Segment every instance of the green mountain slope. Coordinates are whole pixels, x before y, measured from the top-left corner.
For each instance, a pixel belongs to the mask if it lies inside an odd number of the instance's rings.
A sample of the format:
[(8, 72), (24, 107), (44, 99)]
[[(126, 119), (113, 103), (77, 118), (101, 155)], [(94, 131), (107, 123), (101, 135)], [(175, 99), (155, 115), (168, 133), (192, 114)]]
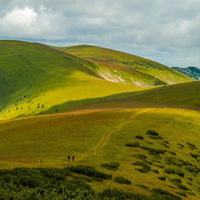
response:
[[(138, 193), (149, 197), (148, 200), (167, 199), (173, 200), (188, 199), (196, 200), (200, 199), (200, 171), (199, 167), (200, 157), (200, 117), (199, 113), (200, 81), (148, 88), (138, 86), (148, 86), (174, 82), (185, 82), (192, 80), (183, 75), (155, 62), (119, 52), (101, 48), (86, 46), (72, 47), (62, 49), (74, 55), (40, 44), (14, 41), (0, 41), (0, 168), (31, 167), (65, 167), (79, 165), (93, 166), (98, 170), (112, 175), (113, 179), (103, 180), (74, 173), (70, 173), (70, 177), (61, 177), (58, 173), (54, 180), (55, 185), (58, 181), (63, 181), (59, 191), (61, 193), (71, 184), (76, 183), (80, 185), (84, 179), (95, 191), (100, 192), (108, 188), (116, 188), (124, 192)], [(5, 175), (6, 171), (1, 170), (0, 178), (6, 182), (12, 180), (11, 176)], [(26, 173), (20, 179), (23, 184), (30, 183)], [(67, 162), (67, 155), (75, 155), (75, 162)], [(37, 195), (42, 195), (45, 191), (39, 188)], [(52, 177), (50, 171), (46, 175)], [(16, 120), (10, 118), (22, 117)], [(153, 196), (155, 191), (157, 191), (157, 196)], [(123, 183), (128, 180), (130, 184)], [(111, 196), (111, 192), (106, 192)]]
[[(0, 156), (1, 160), (0, 165), (1, 168), (25, 167), (62, 167), (78, 165), (82, 165), (95, 166), (98, 170), (112, 175), (113, 179), (99, 182), (90, 180), (89, 184), (99, 192), (106, 188), (116, 188), (128, 192), (136, 192), (141, 194), (150, 195), (153, 188), (158, 188), (180, 196), (181, 198), (198, 200), (200, 198), (199, 187), (199, 161), (200, 157), (199, 153), (200, 147), (198, 141), (200, 138), (199, 132), (200, 128), (200, 116), (198, 111), (182, 110), (176, 109), (160, 108), (152, 109), (143, 109), (112, 110), (80, 113), (76, 112), (71, 113), (32, 117), (12, 120), (8, 120), (0, 123)], [(114, 181), (114, 178), (119, 176), (125, 178), (131, 181), (132, 185), (120, 184)], [(108, 166), (112, 166), (111, 162), (118, 163), (118, 167), (114, 171), (100, 165), (106, 163)], [(67, 162), (67, 155), (75, 155), (75, 162)], [(147, 134), (147, 130), (155, 130), (159, 135), (151, 135)], [(84, 176), (78, 176), (85, 180), (89, 180)]]
[(148, 90), (128, 93), (129, 96), (124, 98), (118, 99), (96, 104), (94, 105), (86, 105), (81, 108), (87, 109), (100, 108), (98, 109), (107, 108), (160, 108), (171, 108), (190, 109), (199, 110), (200, 108), (200, 101), (199, 103), (200, 95), (200, 81), (193, 81), (195, 82), (184, 83), (167, 86), (164, 86), (155, 88)]
[(41, 113), (49, 113), (60, 112), (63, 108), (58, 109), (54, 106), (72, 101), (93, 98), (102, 97), (114, 94), (137, 90), (141, 89), (133, 85), (131, 86), (114, 83), (103, 80), (93, 71), (93, 64), (87, 61), (68, 54), (40, 44), (16, 41), (0, 41), (0, 119), (8, 119), (22, 116), (33, 115)]
[[(62, 48), (58, 48), (64, 51), (77, 56), (91, 61), (99, 65), (97, 69), (98, 74), (102, 77), (106, 79), (110, 79), (112, 81), (124, 82), (128, 83), (133, 82), (137, 85), (144, 85), (144, 79), (146, 79), (146, 86), (154, 84), (154, 85), (167, 84), (173, 84), (192, 81), (195, 80), (171, 68), (156, 62), (140, 57), (125, 53), (109, 49), (98, 47), (86, 45), (79, 45), (77, 46), (68, 47)], [(127, 79), (125, 73), (125, 72), (130, 71), (132, 72), (132, 76)], [(150, 77), (154, 79), (149, 82)], [(139, 78), (143, 77), (143, 81)], [(102, 66), (104, 71), (102, 73)], [(154, 83), (151, 82), (154, 80)]]

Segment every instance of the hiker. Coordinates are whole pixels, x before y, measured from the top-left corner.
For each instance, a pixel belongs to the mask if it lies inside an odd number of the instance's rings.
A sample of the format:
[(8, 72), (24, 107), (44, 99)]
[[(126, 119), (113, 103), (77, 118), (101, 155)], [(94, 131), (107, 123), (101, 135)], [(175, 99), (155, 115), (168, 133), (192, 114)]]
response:
[(74, 161), (75, 160), (75, 156), (72, 156), (72, 160)]
[(68, 160), (69, 162), (71, 157), (69, 156), (68, 156)]

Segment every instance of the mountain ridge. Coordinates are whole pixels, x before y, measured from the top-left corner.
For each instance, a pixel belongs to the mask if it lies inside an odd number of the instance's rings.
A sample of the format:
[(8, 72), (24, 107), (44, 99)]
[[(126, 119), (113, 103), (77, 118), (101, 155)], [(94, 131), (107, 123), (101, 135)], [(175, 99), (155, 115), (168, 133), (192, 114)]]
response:
[(191, 77), (192, 78), (197, 79), (195, 80), (200, 80), (200, 69), (196, 67), (192, 66), (186, 68), (176, 67), (171, 67), (174, 69), (181, 72), (181, 73), (186, 74), (186, 75)]

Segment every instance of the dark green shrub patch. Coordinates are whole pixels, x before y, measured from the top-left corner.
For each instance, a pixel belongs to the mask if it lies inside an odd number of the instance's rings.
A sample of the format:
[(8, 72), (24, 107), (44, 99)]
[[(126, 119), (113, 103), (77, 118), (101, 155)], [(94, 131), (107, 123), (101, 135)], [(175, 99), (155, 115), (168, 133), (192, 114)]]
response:
[(120, 176), (118, 176), (114, 178), (114, 181), (121, 184), (126, 184), (131, 185), (131, 181), (127, 179)]
[(145, 133), (148, 135), (159, 136), (159, 132), (158, 134), (155, 130), (149, 130)]
[(181, 196), (186, 197), (188, 196), (184, 193), (182, 192), (177, 192), (175, 193)]
[(142, 154), (137, 154), (135, 155), (134, 156), (134, 157), (139, 159), (142, 160), (146, 160), (147, 158), (148, 157)]
[(140, 147), (140, 143), (139, 142), (135, 142), (133, 143), (128, 143), (124, 146), (131, 147), (136, 147), (134, 148)]
[(164, 170), (165, 173), (170, 174), (176, 174), (182, 177), (184, 177), (184, 173), (181, 171), (177, 169), (173, 169), (175, 168), (171, 169), (173, 168), (168, 168)]
[(114, 171), (118, 169), (120, 165), (118, 162), (111, 162), (109, 163), (102, 163), (101, 166), (107, 169), (112, 170)]
[(166, 148), (170, 148), (170, 146), (164, 143), (161, 144)]
[(160, 154), (164, 154), (168, 151), (160, 149), (155, 149), (151, 148), (149, 151), (149, 154), (155, 156), (159, 156)]
[(136, 186), (137, 186), (144, 189), (148, 189), (148, 187), (144, 185), (137, 184)]
[(157, 178), (164, 181), (166, 180), (166, 177), (162, 176)]
[(173, 184), (178, 185), (176, 184), (181, 184), (182, 182), (182, 180), (177, 178), (174, 178), (170, 180)]
[(186, 143), (190, 148), (192, 150), (198, 149), (195, 145), (189, 142), (186, 142)]
[(190, 189), (186, 186), (182, 184), (177, 184), (177, 187), (183, 190), (188, 190)]
[(159, 136), (154, 135), (150, 135), (149, 138), (156, 140), (162, 139), (160, 140), (164, 139), (163, 138)]
[(162, 169), (164, 169), (164, 166), (162, 165), (155, 164), (153, 165)]
[(172, 155), (176, 155), (176, 153), (172, 151), (168, 151), (168, 153)]
[(149, 173), (147, 172), (151, 171), (151, 167), (145, 163), (143, 162), (138, 161), (134, 163), (132, 164), (134, 165), (143, 167), (141, 168), (134, 168), (137, 170), (143, 173)]
[(190, 156), (196, 159), (199, 157), (200, 157), (200, 154), (190, 153)]
[(200, 168), (199, 168), (196, 166), (191, 167), (193, 166), (187, 166), (186, 169), (187, 171), (193, 173), (198, 174), (200, 172)]
[(143, 195), (129, 193), (120, 191), (115, 188), (113, 189), (106, 189), (102, 192), (100, 193), (98, 197), (100, 197), (97, 199), (106, 200), (126, 200), (130, 199), (134, 200), (138, 199), (136, 200), (151, 200), (151, 198), (149, 197), (147, 197)]
[(165, 200), (163, 199), (170, 200), (179, 200), (183, 199), (181, 198), (180, 197), (169, 192), (165, 190), (154, 188), (153, 187), (152, 191), (155, 195), (154, 196), (158, 198), (154, 198), (158, 200), (162, 199)]
[(174, 157), (170, 156), (172, 157), (166, 157), (165, 160), (166, 164), (170, 165), (174, 165), (179, 167), (186, 166), (193, 166), (190, 162), (186, 161), (185, 160)]
[(185, 147), (184, 145), (179, 143), (178, 146), (181, 150), (182, 149)]
[(134, 136), (138, 139), (143, 140), (145, 138), (142, 136), (138, 135)]
[(159, 174), (159, 171), (155, 169), (154, 169), (151, 171), (157, 174)]
[(75, 166), (69, 167), (69, 170), (72, 172), (79, 174), (85, 175), (91, 177), (92, 177), (98, 180), (107, 179), (111, 179), (112, 177), (113, 176), (102, 172), (97, 171), (94, 167), (79, 165), (80, 166)]

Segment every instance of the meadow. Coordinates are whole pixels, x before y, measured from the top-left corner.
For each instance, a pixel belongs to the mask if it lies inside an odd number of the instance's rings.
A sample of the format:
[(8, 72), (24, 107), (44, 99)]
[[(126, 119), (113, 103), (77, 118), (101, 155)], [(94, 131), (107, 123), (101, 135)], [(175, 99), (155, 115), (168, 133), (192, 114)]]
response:
[[(0, 41), (0, 91), (0, 138), (0, 199), (114, 199), (165, 200), (200, 199), (200, 170), (199, 166), (200, 158), (200, 134), (200, 117), (199, 113), (200, 85), (199, 81), (189, 82), (193, 80), (159, 63), (135, 56), (97, 47), (83, 46), (64, 48), (55, 48), (39, 44), (13, 41)], [(68, 160), (68, 156), (75, 156), (75, 161)], [(168, 85), (173, 80), (176, 84)], [(137, 86), (138, 81), (144, 85)], [(160, 74), (165, 75), (160, 78)]]

